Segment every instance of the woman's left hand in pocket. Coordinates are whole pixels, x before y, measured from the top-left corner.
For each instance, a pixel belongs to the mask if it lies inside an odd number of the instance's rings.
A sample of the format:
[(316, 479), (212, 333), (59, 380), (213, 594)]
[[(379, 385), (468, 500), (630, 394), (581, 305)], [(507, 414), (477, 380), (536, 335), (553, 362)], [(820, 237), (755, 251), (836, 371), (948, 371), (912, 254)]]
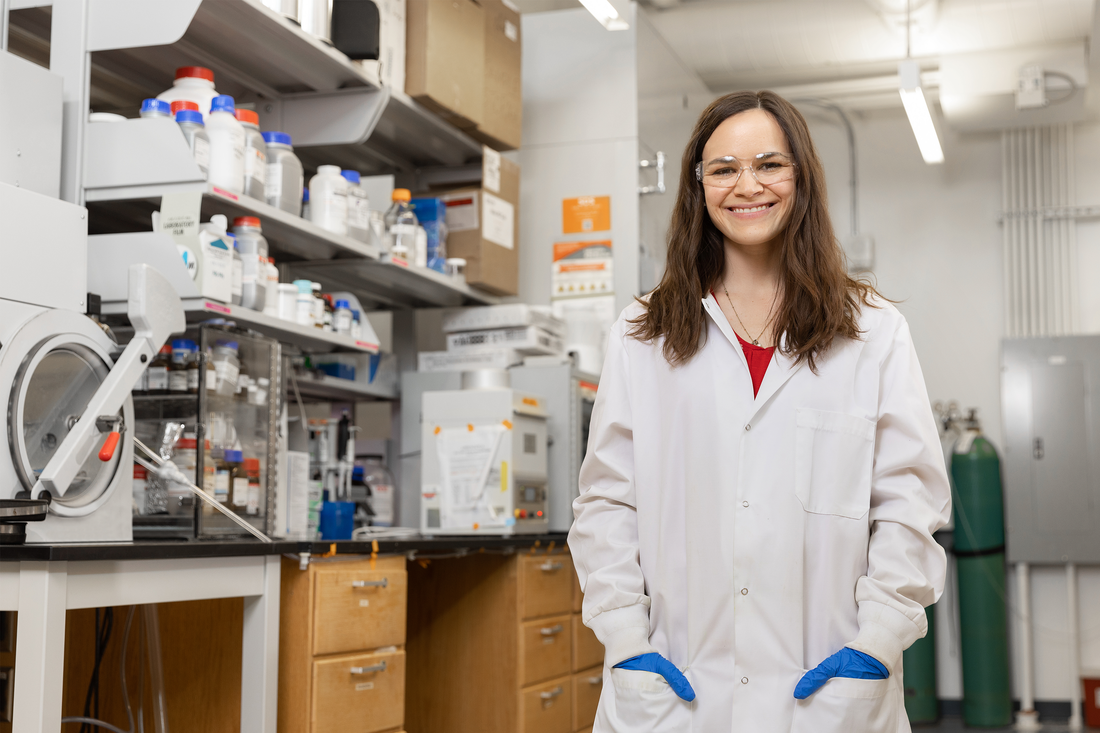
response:
[(889, 671), (880, 661), (864, 653), (846, 647), (827, 658), (816, 667), (804, 674), (796, 686), (793, 697), (801, 700), (805, 699), (817, 691), (830, 679), (837, 677), (874, 680), (889, 678)]

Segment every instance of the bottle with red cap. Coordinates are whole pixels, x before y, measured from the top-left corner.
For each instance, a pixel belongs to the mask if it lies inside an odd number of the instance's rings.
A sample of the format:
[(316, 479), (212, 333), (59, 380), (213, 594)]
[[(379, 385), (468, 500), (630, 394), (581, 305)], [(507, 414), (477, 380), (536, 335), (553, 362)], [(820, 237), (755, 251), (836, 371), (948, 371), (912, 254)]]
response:
[[(203, 116), (205, 122), (210, 112), (212, 100), (219, 95), (214, 86), (214, 75), (212, 71), (204, 67), (194, 66), (184, 66), (176, 69), (173, 87), (156, 96), (157, 98), (170, 103), (182, 100), (190, 101), (196, 105), (197, 109)], [(173, 118), (177, 110), (172, 110)]]
[(254, 310), (263, 310), (266, 302), (268, 244), (262, 233), (261, 222), (259, 218), (248, 216), (234, 218), (233, 225), (233, 232), (236, 237), (238, 248), (242, 261), (242, 291), (241, 306)]
[(260, 131), (258, 115), (254, 110), (236, 109), (234, 115), (244, 128), (246, 138), (244, 160), (244, 194), (260, 201), (266, 201), (265, 191), (267, 167), (266, 144)]
[(171, 102), (170, 107), (171, 117), (174, 119), (177, 112), (182, 110), (193, 111), (199, 112), (199, 108), (198, 104), (194, 102), (186, 100), (178, 100)]

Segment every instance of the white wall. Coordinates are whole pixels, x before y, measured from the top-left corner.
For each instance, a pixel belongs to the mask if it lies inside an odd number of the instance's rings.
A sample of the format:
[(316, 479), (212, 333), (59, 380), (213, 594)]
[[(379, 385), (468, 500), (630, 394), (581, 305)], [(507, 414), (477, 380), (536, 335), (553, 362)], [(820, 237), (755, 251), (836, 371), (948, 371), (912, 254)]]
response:
[[(1080, 313), (1080, 330), (1085, 333), (1100, 333), (1100, 216), (1077, 222)], [(1076, 197), (1078, 205), (1100, 205), (1100, 122), (1075, 125), (1075, 149)]]

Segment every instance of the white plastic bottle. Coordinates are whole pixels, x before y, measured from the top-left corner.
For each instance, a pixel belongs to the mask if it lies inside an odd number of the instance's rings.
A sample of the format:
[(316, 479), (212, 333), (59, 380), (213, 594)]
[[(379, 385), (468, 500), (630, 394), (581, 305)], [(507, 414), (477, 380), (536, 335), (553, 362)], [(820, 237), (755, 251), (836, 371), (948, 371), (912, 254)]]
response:
[(294, 153), (290, 137), (287, 133), (270, 131), (261, 133), (267, 147), (267, 173), (265, 199), (268, 204), (293, 214), (301, 215), (304, 181), (302, 164)]
[(268, 257), (263, 264), (267, 283), (266, 282), (265, 301), (263, 309), (263, 314), (273, 317), (279, 317), (278, 301), (279, 295), (279, 271), (274, 262), (273, 258)]
[(234, 105), (233, 98), (227, 95), (220, 95), (214, 98), (206, 124), (211, 148), (211, 158), (208, 179), (211, 185), (220, 187), (230, 192), (239, 194), (244, 192), (244, 168), (246, 137), (244, 128), (234, 115)]
[(244, 158), (244, 193), (248, 196), (260, 201), (266, 201), (266, 191), (267, 161), (266, 144), (260, 131), (258, 115), (255, 111), (243, 109), (235, 109), (234, 115), (244, 128), (246, 138)]
[(175, 118), (187, 141), (196, 162), (205, 177), (208, 177), (210, 161), (210, 142), (203, 123), (201, 114), (197, 111), (181, 110), (176, 113)]
[(363, 242), (368, 241), (369, 233), (369, 218), (370, 212), (367, 192), (360, 185), (360, 174), (353, 170), (344, 170), (340, 173), (348, 181), (347, 198), (347, 235), (353, 239)]
[(171, 119), (171, 108), (169, 103), (159, 99), (151, 98), (143, 100), (140, 112), (140, 117), (144, 119), (147, 118), (162, 118)]
[(351, 336), (353, 319), (348, 300), (340, 299), (335, 302), (333, 317), (333, 331), (344, 336)]
[(311, 328), (314, 324), (314, 299), (312, 293), (312, 282), (304, 279), (295, 280), (293, 284), (297, 287), (298, 292), (297, 299), (297, 324)]
[(263, 236), (260, 219), (248, 216), (234, 218), (233, 229), (242, 262), (242, 284), (241, 305), (252, 310), (261, 310), (265, 307), (268, 277), (267, 268), (268, 242)]
[(335, 234), (347, 235), (347, 196), (348, 182), (341, 174), (340, 167), (333, 165), (321, 165), (309, 185), (309, 198), (311, 221), (320, 227)]
[(209, 69), (197, 66), (187, 66), (176, 68), (174, 86), (156, 97), (169, 103), (179, 100), (187, 100), (195, 103), (206, 121), (211, 108), (212, 100), (219, 95), (214, 86), (214, 73)]
[(233, 255), (231, 273), (231, 303), (234, 305), (242, 305), (243, 269), (243, 262), (236, 237), (232, 234), (226, 234), (226, 236), (232, 243)]
[(392, 196), (393, 204), (386, 214), (385, 219), (388, 238), (390, 243), (389, 252), (390, 259), (406, 266), (410, 263), (410, 258), (415, 252), (417, 231), (419, 227), (417, 218), (410, 205), (411, 195), (409, 189), (394, 189)]

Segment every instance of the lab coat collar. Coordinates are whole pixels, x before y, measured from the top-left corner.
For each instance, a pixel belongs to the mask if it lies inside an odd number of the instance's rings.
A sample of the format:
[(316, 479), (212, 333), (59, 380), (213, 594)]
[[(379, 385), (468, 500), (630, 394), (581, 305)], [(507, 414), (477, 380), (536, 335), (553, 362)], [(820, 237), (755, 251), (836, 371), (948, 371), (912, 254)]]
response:
[[(772, 360), (766, 372), (747, 419), (749, 425), (757, 414), (789, 379), (804, 366), (783, 353), (781, 348), (775, 348)], [(745, 369), (746, 377), (749, 373), (747, 360), (737, 337), (713, 294), (709, 293), (703, 300), (704, 307), (719, 329), (733, 346)], [(786, 334), (781, 337), (781, 345), (786, 343)]]

